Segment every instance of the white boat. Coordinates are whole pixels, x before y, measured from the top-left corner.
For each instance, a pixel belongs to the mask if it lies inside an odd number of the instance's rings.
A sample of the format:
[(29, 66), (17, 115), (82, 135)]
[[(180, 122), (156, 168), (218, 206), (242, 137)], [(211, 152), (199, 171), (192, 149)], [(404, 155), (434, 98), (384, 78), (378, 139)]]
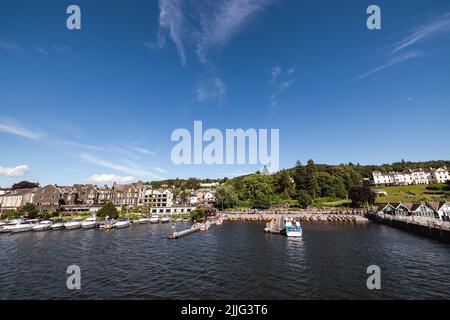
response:
[(285, 231), (287, 236), (290, 237), (301, 238), (302, 236), (302, 228), (299, 221), (286, 221), (285, 226)]
[(82, 220), (80, 219), (74, 219), (70, 221), (65, 223), (64, 225), (65, 229), (71, 230), (81, 228)]
[(58, 230), (63, 229), (65, 228), (64, 224), (65, 226), (66, 221), (62, 220), (58, 220), (51, 226), (51, 230)]
[(145, 217), (140, 217), (142, 218), (138, 219), (138, 223), (141, 224), (147, 224), (149, 223), (151, 219), (147, 217), (143, 216)]
[(155, 224), (159, 222), (159, 215), (157, 213), (153, 213), (150, 219), (150, 223)]
[(11, 228), (16, 225), (18, 224), (23, 220), (17, 219), (16, 220), (12, 220), (8, 222), (1, 228), (0, 229), (0, 233), (7, 233), (11, 232)]
[(164, 215), (161, 220), (162, 223), (166, 223), (170, 222), (170, 220), (169, 216), (165, 215)]
[(223, 221), (223, 220), (224, 219), (220, 218), (216, 221), (216, 225), (222, 225)]
[(121, 218), (115, 222), (114, 225), (115, 228), (125, 228), (130, 226), (130, 220), (127, 218)]
[(12, 233), (25, 232), (32, 231), (34, 227), (35, 226), (37, 225), (37, 221), (35, 220), (25, 220), (27, 221), (22, 221), (19, 223), (11, 227), (10, 229)]
[(86, 229), (91, 229), (96, 227), (97, 225), (97, 219), (93, 217), (92, 218), (88, 218), (84, 221), (82, 222), (81, 227), (81, 228)]
[(105, 220), (105, 221), (100, 222), (99, 227), (100, 230), (108, 230), (113, 228), (114, 226), (114, 225), (113, 221), (109, 220)]
[(51, 229), (53, 223), (52, 222), (52, 221), (47, 220), (39, 222), (37, 225), (36, 224), (33, 228), (33, 231), (46, 231)]

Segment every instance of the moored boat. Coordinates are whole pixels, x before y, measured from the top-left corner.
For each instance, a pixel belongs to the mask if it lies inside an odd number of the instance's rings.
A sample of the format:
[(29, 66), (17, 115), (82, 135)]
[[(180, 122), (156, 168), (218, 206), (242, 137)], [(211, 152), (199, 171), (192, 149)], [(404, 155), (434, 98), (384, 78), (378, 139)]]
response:
[(130, 220), (127, 218), (122, 218), (118, 219), (114, 224), (114, 227), (119, 229), (121, 228), (125, 228), (130, 226)]
[(60, 230), (65, 228), (64, 225), (67, 222), (64, 220), (58, 220), (54, 222), (52, 226), (51, 224), (51, 230)]
[(162, 223), (166, 223), (170, 222), (170, 220), (169, 216), (165, 215), (164, 215), (161, 220)]
[(150, 223), (155, 224), (159, 223), (159, 215), (157, 213), (153, 213), (151, 216), (150, 221)]
[(51, 222), (53, 221), (45, 220), (40, 222), (33, 227), (33, 231), (46, 231), (51, 229), (53, 223)]
[(146, 216), (144, 216), (140, 218), (139, 217), (138, 222), (140, 224), (147, 224), (149, 223), (151, 219)]
[(89, 218), (86, 219), (86, 220), (82, 222), (81, 227), (81, 228), (86, 229), (91, 229), (96, 227), (97, 225), (97, 219), (93, 217)]
[(65, 223), (64, 225), (65, 229), (71, 230), (81, 228), (82, 222), (82, 220), (80, 219), (74, 219), (70, 221)]
[(23, 220), (17, 219), (16, 220), (12, 220), (6, 223), (3, 227), (0, 228), (0, 233), (7, 233), (11, 232), (11, 228), (16, 225), (20, 223)]
[(301, 238), (302, 236), (302, 228), (299, 221), (286, 221), (285, 226), (285, 232), (288, 237)]
[(37, 221), (35, 220), (25, 220), (27, 221), (22, 221), (19, 223), (11, 227), (11, 232), (14, 233), (25, 232), (32, 231), (34, 227), (35, 226), (37, 225)]

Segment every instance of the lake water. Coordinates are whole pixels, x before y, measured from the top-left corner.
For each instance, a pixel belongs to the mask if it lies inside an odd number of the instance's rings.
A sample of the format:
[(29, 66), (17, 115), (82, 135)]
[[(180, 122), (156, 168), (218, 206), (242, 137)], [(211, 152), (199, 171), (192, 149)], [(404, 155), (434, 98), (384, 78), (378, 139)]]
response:
[[(262, 223), (228, 223), (175, 240), (168, 240), (167, 235), (173, 230), (171, 224), (161, 225), (135, 225), (126, 229), (106, 231), (93, 230), (53, 231), (38, 233), (10, 234), (0, 234), (0, 299), (362, 299), (419, 299), (450, 299), (450, 246), (385, 226), (369, 223), (357, 224), (303, 223), (304, 237), (302, 241), (291, 240), (282, 235), (264, 234)], [(66, 284), (67, 277), (66, 270), (69, 265), (78, 265), (81, 269), (81, 290), (68, 290)], [(368, 290), (366, 268), (371, 265), (378, 265), (381, 269), (381, 290)], [(177, 224), (177, 229), (185, 228), (187, 224)]]

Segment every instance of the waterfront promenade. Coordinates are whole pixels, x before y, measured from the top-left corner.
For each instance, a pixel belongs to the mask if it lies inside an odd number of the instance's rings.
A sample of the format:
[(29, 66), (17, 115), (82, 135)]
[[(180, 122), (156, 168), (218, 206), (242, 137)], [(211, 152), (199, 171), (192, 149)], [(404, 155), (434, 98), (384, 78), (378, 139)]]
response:
[(320, 222), (344, 222), (363, 223), (369, 221), (364, 215), (360, 214), (350, 214), (322, 212), (314, 213), (303, 212), (281, 213), (271, 213), (267, 212), (259, 213), (253, 213), (227, 212), (227, 216), (224, 220), (232, 222), (235, 221), (253, 221), (268, 222), (282, 215), (288, 218), (292, 218), (299, 221)]

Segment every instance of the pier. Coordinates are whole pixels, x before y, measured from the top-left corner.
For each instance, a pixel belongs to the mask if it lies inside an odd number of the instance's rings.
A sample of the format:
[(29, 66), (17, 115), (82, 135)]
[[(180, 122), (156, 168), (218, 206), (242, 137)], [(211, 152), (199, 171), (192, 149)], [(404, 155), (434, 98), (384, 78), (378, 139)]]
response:
[(450, 243), (450, 222), (416, 216), (398, 216), (376, 213), (367, 213), (366, 215), (368, 219), (374, 222), (386, 225), (409, 232), (436, 240)]
[(174, 232), (168, 236), (168, 239), (177, 239), (187, 235), (191, 234), (200, 230), (200, 226), (196, 226), (188, 229), (183, 230), (178, 232)]

